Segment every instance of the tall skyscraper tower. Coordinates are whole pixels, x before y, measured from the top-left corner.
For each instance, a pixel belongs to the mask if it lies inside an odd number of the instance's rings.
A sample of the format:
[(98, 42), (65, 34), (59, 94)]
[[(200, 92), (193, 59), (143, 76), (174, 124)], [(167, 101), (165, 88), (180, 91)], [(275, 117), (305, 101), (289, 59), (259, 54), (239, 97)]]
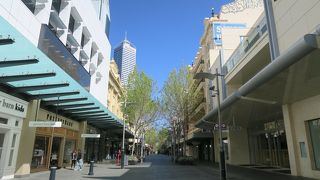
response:
[(134, 45), (125, 38), (126, 39), (122, 42), (121, 42), (119, 46), (115, 48), (114, 53), (114, 58), (119, 68), (121, 83), (124, 86), (126, 86), (128, 82), (128, 77), (131, 72), (133, 72), (134, 68), (136, 64), (136, 49)]

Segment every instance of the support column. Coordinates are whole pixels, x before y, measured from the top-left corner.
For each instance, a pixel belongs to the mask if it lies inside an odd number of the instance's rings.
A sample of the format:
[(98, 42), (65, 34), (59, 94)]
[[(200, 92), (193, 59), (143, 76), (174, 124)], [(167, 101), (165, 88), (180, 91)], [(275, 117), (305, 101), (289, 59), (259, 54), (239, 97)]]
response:
[(294, 128), (294, 124), (292, 122), (292, 118), (291, 109), (290, 105), (283, 105), (282, 107), (284, 123), (286, 135), (287, 145), (288, 149), (289, 159), (291, 174), (296, 176), (301, 175), (301, 173), (299, 169), (300, 163), (297, 159), (298, 159), (298, 152), (296, 152), (296, 148), (297, 146), (295, 142), (296, 136)]

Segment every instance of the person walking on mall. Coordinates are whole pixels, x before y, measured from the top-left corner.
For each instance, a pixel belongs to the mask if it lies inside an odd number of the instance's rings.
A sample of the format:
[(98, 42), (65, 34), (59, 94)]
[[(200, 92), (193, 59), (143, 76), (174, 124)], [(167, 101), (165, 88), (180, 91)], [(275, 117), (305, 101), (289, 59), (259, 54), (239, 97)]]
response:
[(80, 148), (77, 153), (77, 159), (76, 166), (74, 170), (80, 170), (81, 171), (83, 167), (83, 161), (82, 156)]
[(73, 151), (71, 154), (71, 168), (75, 168), (77, 159), (77, 152), (78, 151), (74, 150)]

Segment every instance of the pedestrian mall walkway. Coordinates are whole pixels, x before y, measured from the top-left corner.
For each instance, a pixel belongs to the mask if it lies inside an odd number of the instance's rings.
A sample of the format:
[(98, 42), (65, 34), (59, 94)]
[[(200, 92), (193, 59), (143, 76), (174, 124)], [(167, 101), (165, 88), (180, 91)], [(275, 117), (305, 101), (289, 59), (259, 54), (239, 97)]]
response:
[[(173, 165), (169, 156), (161, 155), (151, 155), (146, 158), (146, 162), (142, 164), (126, 166), (126, 169), (121, 169), (117, 166), (113, 164), (95, 164), (94, 171), (94, 175), (90, 176), (87, 175), (89, 171), (89, 165), (85, 165), (82, 171), (76, 171), (66, 168), (57, 170), (56, 175), (56, 180), (122, 180), (192, 180), (219, 180), (219, 168), (215, 165), (207, 165), (203, 164), (192, 166)], [(270, 172), (243, 167), (233, 167), (228, 167), (228, 179), (233, 180), (308, 180), (305, 178), (301, 178), (283, 174)], [(44, 172), (32, 173), (29, 177), (21, 178), (17, 178), (17, 180), (48, 180), (50, 171)]]

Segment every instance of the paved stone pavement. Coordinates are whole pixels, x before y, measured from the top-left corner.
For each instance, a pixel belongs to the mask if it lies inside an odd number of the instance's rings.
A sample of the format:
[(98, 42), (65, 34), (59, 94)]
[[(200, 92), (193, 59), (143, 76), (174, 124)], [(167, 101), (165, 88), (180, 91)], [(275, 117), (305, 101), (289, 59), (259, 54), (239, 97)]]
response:
[[(112, 164), (96, 164), (94, 168), (94, 176), (89, 176), (87, 175), (89, 168), (87, 164), (82, 171), (76, 171), (68, 169), (63, 169), (57, 170), (56, 176), (56, 180), (127, 180), (180, 180), (219, 180), (219, 170), (217, 166), (200, 165), (194, 166), (189, 166), (173, 165), (168, 156), (160, 155), (152, 155), (147, 158), (145, 163), (132, 166), (128, 166), (124, 169), (120, 169), (119, 167)], [(305, 178), (294, 177), (289, 175), (285, 175), (240, 167), (228, 167), (228, 180), (233, 180), (305, 180)], [(49, 171), (45, 172), (33, 173), (28, 177), (22, 178), (16, 178), (22, 180), (49, 180)]]

